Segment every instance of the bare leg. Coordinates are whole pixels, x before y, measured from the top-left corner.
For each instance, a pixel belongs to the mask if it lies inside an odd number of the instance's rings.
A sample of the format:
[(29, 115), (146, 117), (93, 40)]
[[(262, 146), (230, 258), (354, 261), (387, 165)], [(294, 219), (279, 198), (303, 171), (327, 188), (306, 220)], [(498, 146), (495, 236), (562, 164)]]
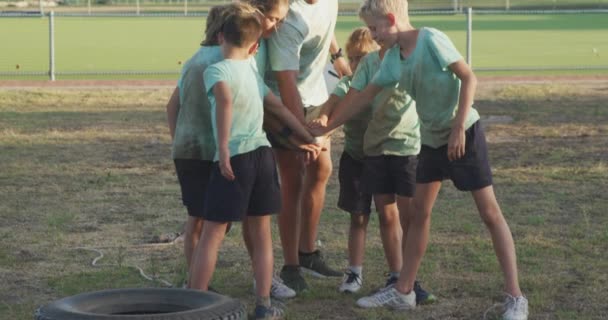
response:
[(193, 254), (201, 235), (204, 220), (201, 218), (189, 216), (186, 225), (184, 239), (184, 252), (186, 259), (188, 270), (192, 264)]
[(211, 221), (205, 221), (200, 240), (196, 248), (193, 263), (190, 269), (189, 287), (195, 289), (206, 291), (215, 269), (219, 249), (225, 235), (225, 231), (227, 227), (227, 223), (223, 223)]
[(326, 186), (332, 171), (332, 166), (330, 154), (331, 150), (331, 145), (328, 138), (325, 145), (328, 151), (323, 151), (317, 160), (306, 167), (302, 197), (302, 209), (301, 229), (299, 247), (299, 251), (309, 253), (315, 251), (318, 226), (325, 199)]
[(402, 232), (399, 217), (399, 212), (395, 200), (395, 196), (392, 194), (374, 194), (374, 201), (379, 212), (380, 234), (388, 266), (391, 272), (398, 272), (401, 270), (402, 262), (402, 252), (401, 248), (402, 238)]
[(269, 297), (272, 279), (273, 267), (273, 253), (271, 235), (271, 229), (270, 225), (271, 221), (270, 216), (266, 216), (246, 217), (247, 222), (246, 224), (251, 242), (251, 246), (248, 246), (248, 250), (253, 249), (249, 253), (252, 258), (252, 264), (254, 272), (254, 276), (256, 283), (256, 297)]
[(413, 202), (413, 217), (410, 225), (407, 231), (407, 237), (405, 243), (404, 260), (399, 279), (396, 285), (396, 289), (402, 293), (408, 293), (412, 291), (418, 270), (429, 240), (431, 212), (441, 186), (441, 181), (423, 184), (417, 184)]
[(351, 220), (349, 232), (348, 248), (349, 262), (349, 266), (362, 266), (364, 257), (366, 234), (367, 227), (369, 220), (369, 215), (363, 214), (351, 213)]
[(514, 243), (510, 229), (501, 211), (496, 199), (492, 185), (482, 189), (471, 192), (477, 206), (480, 216), (490, 232), (495, 252), (504, 275), (505, 287), (506, 292), (516, 297), (521, 295), (521, 291), (519, 286), (518, 277), (515, 248)]
[(406, 241), (409, 227), (410, 227), (413, 216), (413, 210), (412, 206), (413, 202), (413, 198), (409, 197), (400, 196), (396, 196), (397, 207), (399, 211), (399, 215), (401, 228), (403, 233), (402, 240), (403, 238), (402, 245), (402, 258), (405, 259), (408, 257), (405, 255)]
[(274, 149), (279, 171), (281, 183), (281, 188), (282, 204), (280, 213), (278, 217), (278, 223), (284, 260), (284, 264), (294, 266), (299, 265), (298, 253), (299, 239), (299, 235), (300, 195), (302, 191), (302, 185), (304, 168), (303, 161), (298, 157), (298, 153), (293, 151)]

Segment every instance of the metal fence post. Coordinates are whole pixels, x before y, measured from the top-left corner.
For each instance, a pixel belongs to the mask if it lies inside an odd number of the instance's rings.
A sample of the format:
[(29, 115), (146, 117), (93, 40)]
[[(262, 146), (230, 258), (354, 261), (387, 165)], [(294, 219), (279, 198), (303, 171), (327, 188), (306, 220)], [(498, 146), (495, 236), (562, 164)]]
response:
[(55, 81), (55, 60), (54, 27), (54, 11), (50, 11), (49, 16), (49, 77), (50, 81)]
[(467, 63), (472, 69), (472, 8), (468, 6), (467, 11), (467, 38), (466, 42), (467, 48)]
[(140, 1), (138, 0), (136, 0), (136, 15), (138, 15), (139, 17), (140, 13)]
[(452, 1), (453, 3), (453, 11), (456, 13), (458, 10), (458, 0), (454, 0)]
[(510, 2), (509, 0), (505, 0), (505, 10), (508, 11), (510, 10)]
[(39, 0), (39, 9), (41, 17), (45, 16), (44, 15), (44, 11), (43, 0)]
[(187, 16), (188, 14), (188, 0), (184, 0), (184, 16)]
[(88, 15), (91, 15), (91, 0), (87, 0), (87, 5)]

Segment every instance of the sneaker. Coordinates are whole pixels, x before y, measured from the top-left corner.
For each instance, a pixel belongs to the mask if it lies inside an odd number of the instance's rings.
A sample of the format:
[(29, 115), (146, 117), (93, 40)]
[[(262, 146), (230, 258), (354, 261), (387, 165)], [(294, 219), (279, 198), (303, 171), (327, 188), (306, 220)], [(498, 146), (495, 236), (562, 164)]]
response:
[(303, 271), (315, 277), (321, 278), (332, 277), (343, 277), (343, 272), (330, 268), (326, 263), (320, 251), (317, 250), (312, 253), (308, 254), (299, 253), (300, 266)]
[(415, 281), (413, 290), (416, 294), (416, 304), (419, 305), (425, 305), (434, 303), (438, 300), (437, 299), (433, 294), (428, 292), (422, 288), (419, 282), (420, 281)]
[(254, 313), (254, 319), (257, 320), (277, 320), (284, 319), (284, 310), (274, 305), (267, 307), (263, 305), (256, 305)]
[(362, 279), (361, 275), (356, 273), (351, 270), (347, 270), (344, 275), (342, 283), (339, 288), (339, 292), (344, 293), (355, 293), (361, 289), (362, 285)]
[(524, 296), (520, 296), (516, 297), (507, 294), (507, 296), (504, 303), (504, 307), (505, 311), (502, 317), (503, 320), (528, 320), (528, 300)]
[(359, 307), (366, 308), (386, 307), (391, 309), (402, 310), (414, 309), (416, 305), (416, 295), (413, 290), (408, 294), (403, 294), (397, 291), (394, 286), (379, 291), (371, 295), (359, 299), (356, 303)]
[(280, 272), (280, 278), (287, 287), (292, 289), (296, 292), (301, 292), (308, 289), (308, 286), (305, 280), (300, 273), (300, 267), (294, 266), (284, 265)]
[[(296, 296), (296, 292), (292, 289), (285, 285), (281, 279), (277, 276), (273, 276), (270, 291), (270, 297), (277, 299), (287, 299), (292, 298)], [(253, 285), (253, 289), (255, 293), (256, 287), (256, 283), (254, 278)]]
[(384, 287), (387, 288), (391, 286), (396, 284), (399, 278), (397, 276), (393, 276), (389, 273)]

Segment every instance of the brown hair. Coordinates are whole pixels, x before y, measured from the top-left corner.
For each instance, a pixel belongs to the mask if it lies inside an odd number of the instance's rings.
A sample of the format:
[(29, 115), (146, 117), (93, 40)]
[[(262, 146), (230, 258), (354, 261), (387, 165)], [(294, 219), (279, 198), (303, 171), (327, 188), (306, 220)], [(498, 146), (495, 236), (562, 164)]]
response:
[(229, 5), (219, 5), (211, 8), (208, 13), (206, 21), (205, 37), (202, 41), (200, 45), (203, 46), (208, 46), (219, 45), (218, 38), (218, 34), (221, 32), (225, 18), (225, 16), (230, 9)]
[(346, 43), (346, 53), (349, 54), (357, 51), (366, 54), (370, 52), (378, 50), (379, 48), (378, 44), (374, 41), (371, 33), (369, 29), (365, 27), (359, 27), (352, 32), (349, 37)]
[(233, 6), (237, 7), (236, 10), (230, 12), (225, 16), (225, 20), (222, 27), (222, 31), (225, 41), (236, 46), (241, 47), (257, 41), (262, 33), (262, 27), (260, 19), (260, 14), (259, 10), (248, 4), (244, 3), (233, 3), (228, 6)]

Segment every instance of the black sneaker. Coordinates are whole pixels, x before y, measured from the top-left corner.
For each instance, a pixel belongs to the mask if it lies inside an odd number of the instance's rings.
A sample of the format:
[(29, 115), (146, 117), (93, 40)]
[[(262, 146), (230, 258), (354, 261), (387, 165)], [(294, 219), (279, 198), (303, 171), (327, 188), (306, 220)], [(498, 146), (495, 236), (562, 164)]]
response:
[(290, 288), (297, 292), (301, 292), (308, 289), (308, 286), (305, 280), (300, 273), (300, 268), (297, 266), (284, 265), (280, 272), (280, 277), (285, 285)]
[(430, 293), (423, 289), (418, 281), (415, 281), (414, 284), (414, 289), (413, 289), (416, 294), (416, 304), (419, 305), (423, 305), (435, 303), (437, 300), (436, 296), (435, 296), (431, 293)]
[(300, 266), (304, 272), (308, 273), (313, 276), (318, 278), (335, 277), (343, 277), (343, 272), (330, 268), (326, 263), (319, 249), (311, 253), (305, 253), (299, 252), (299, 256)]
[(274, 304), (268, 307), (261, 305), (256, 305), (254, 313), (254, 320), (277, 320), (284, 319), (284, 310)]
[(398, 276), (394, 276), (389, 274), (388, 275), (385, 285), (385, 289), (386, 288), (397, 283), (398, 279)]

